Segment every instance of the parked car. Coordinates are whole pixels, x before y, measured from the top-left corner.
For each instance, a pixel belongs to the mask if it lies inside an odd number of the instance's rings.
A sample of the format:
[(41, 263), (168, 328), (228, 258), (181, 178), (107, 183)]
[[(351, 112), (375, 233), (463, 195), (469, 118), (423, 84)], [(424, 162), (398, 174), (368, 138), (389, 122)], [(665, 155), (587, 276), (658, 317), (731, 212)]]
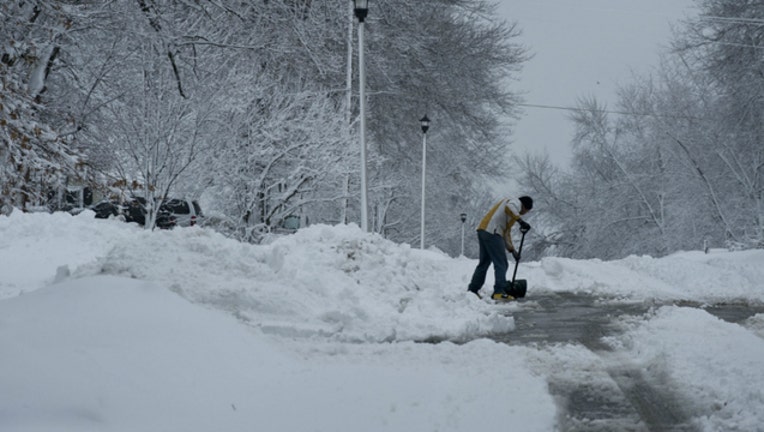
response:
[[(156, 227), (163, 229), (168, 229), (178, 226), (194, 226), (203, 216), (202, 210), (197, 201), (181, 199), (169, 199), (162, 202), (158, 210), (156, 221)], [(134, 222), (140, 225), (145, 225), (147, 211), (146, 210), (146, 200), (142, 197), (133, 197), (121, 204), (113, 200), (104, 200), (97, 203), (89, 208), (95, 212), (95, 218), (105, 218), (122, 214), (126, 222)]]
[(143, 197), (134, 197), (120, 204), (117, 200), (103, 200), (89, 207), (89, 208), (95, 212), (95, 217), (104, 219), (122, 214), (126, 222), (134, 222), (144, 226), (145, 222), (146, 211), (145, 207), (146, 201)]
[(102, 200), (88, 207), (95, 212), (95, 218), (107, 219), (111, 216), (116, 216), (120, 214), (119, 204), (111, 200)]
[(145, 225), (146, 216), (147, 212), (146, 207), (146, 199), (142, 197), (134, 197), (123, 203), (123, 213), (126, 222), (135, 222), (142, 226)]
[(193, 200), (181, 199), (174, 198), (164, 201), (160, 207), (160, 214), (166, 214), (170, 222), (174, 226), (180, 226), (184, 227), (193, 226), (200, 222), (204, 216), (201, 208), (197, 201)]

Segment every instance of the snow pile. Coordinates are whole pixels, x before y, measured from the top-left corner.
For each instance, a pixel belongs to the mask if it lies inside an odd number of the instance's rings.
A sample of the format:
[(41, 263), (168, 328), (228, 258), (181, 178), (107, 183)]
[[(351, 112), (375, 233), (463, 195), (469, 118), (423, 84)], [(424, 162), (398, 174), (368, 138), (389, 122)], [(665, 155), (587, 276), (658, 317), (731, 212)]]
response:
[(24, 213), (15, 210), (10, 216), (0, 217), (0, 299), (11, 297), (46, 286), (55, 280), (57, 275), (59, 279), (68, 275), (71, 270), (85, 264), (94, 262), (125, 241), (142, 231), (135, 225), (94, 219), (92, 212), (75, 218), (65, 213)]
[(467, 281), (474, 264), (468, 260), (455, 260), (436, 252), (419, 250), (393, 243), (376, 235), (364, 235), (356, 225), (334, 227), (315, 225), (266, 245), (243, 244), (224, 237), (212, 231), (195, 228), (150, 232), (134, 232), (98, 259), (74, 269), (74, 277), (105, 274), (156, 281), (194, 302), (205, 304), (229, 311), (241, 319), (270, 333), (295, 336), (319, 336), (348, 341), (383, 341), (420, 340), (430, 338), (459, 340), (476, 335), (510, 331), (514, 328), (513, 319), (491, 305), (465, 296)]
[[(459, 431), (482, 425), (497, 431), (503, 424), (504, 416), (485, 416), (485, 409), (497, 399), (512, 403), (514, 418), (532, 430), (541, 432), (553, 426), (553, 402), (544, 392), (545, 383), (520, 366), (491, 374), (470, 367), (475, 357), (520, 358), (524, 350), (482, 340), (471, 343), (467, 350), (453, 344), (433, 345), (407, 343), (381, 347), (357, 345), (303, 359), (280, 349), (225, 314), (200, 308), (155, 284), (122, 278), (98, 276), (63, 283), (0, 302), (0, 344), (2, 355), (0, 371), (0, 431), (120, 431), (303, 430), (346, 431), (431, 430)], [(535, 395), (528, 399), (518, 388)]]
[(631, 328), (624, 336), (612, 338), (610, 342), (656, 379), (667, 379), (662, 384), (679, 392), (689, 403), (688, 412), (700, 414), (694, 421), (702, 430), (717, 431), (748, 431), (759, 430), (764, 424), (764, 372), (764, 343), (760, 337), (740, 326), (723, 321), (699, 309), (672, 306), (659, 308), (649, 319), (629, 324)]
[(624, 259), (605, 262), (598, 260), (574, 260), (562, 258), (543, 258), (540, 263), (530, 263), (524, 266), (523, 276), (533, 281), (533, 289), (537, 291), (565, 291), (601, 295), (609, 297), (642, 301), (647, 300), (682, 300), (706, 303), (737, 302), (761, 304), (764, 300), (764, 250), (750, 250), (732, 253), (717, 251), (707, 254), (700, 252), (682, 252), (658, 259), (648, 256), (631, 256)]

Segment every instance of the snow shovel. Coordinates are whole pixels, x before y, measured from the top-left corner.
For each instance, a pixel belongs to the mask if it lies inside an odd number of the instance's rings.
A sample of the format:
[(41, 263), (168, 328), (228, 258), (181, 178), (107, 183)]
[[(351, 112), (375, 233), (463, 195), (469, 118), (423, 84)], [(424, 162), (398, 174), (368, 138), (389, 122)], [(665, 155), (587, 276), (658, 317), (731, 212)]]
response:
[[(527, 281), (523, 279), (516, 280), (516, 276), (519, 263), (519, 258), (516, 262), (513, 274), (512, 281), (507, 283), (507, 286), (505, 290), (506, 293), (516, 298), (521, 298), (525, 297), (527, 289)], [(520, 230), (522, 234), (520, 245), (518, 251), (521, 258), (521, 254), (525, 236), (530, 229), (531, 226), (521, 220), (522, 224)]]

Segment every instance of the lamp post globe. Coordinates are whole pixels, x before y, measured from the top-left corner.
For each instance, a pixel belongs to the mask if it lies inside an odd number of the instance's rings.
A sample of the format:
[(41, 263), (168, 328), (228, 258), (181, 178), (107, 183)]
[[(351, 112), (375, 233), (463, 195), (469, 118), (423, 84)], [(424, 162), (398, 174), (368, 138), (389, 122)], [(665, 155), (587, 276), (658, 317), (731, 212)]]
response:
[(466, 213), (461, 213), (460, 215), (460, 219), (462, 223), (461, 248), (461, 256), (465, 255), (464, 254), (464, 238), (465, 230), (464, 226), (466, 221), (467, 215)]
[(368, 0), (353, 0), (355, 16), (358, 18), (359, 22), (363, 22), (368, 14)]
[(430, 120), (427, 116), (426, 114), (422, 119), (420, 119), (421, 126), (423, 133), (425, 133), (426, 134), (429, 128)]

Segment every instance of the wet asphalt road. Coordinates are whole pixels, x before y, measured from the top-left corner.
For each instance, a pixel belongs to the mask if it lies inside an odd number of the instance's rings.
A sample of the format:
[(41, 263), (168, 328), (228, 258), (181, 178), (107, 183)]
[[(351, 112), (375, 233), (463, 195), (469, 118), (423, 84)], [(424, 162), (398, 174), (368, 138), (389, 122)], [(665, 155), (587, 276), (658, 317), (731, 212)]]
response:
[[(558, 423), (561, 431), (673, 431), (680, 432), (697, 430), (691, 424), (692, 413), (687, 412), (688, 401), (683, 401), (662, 378), (659, 371), (647, 371), (630, 364), (617, 356), (602, 341), (602, 337), (617, 334), (619, 328), (613, 323), (623, 316), (639, 316), (663, 304), (647, 303), (622, 303), (604, 302), (593, 296), (568, 293), (549, 293), (529, 297), (520, 301), (520, 308), (511, 312), (515, 320), (516, 330), (505, 335), (496, 336), (495, 340), (513, 345), (578, 344), (588, 349), (596, 360), (590, 365), (573, 370), (562, 359), (549, 365), (552, 371), (547, 377), (550, 391), (560, 408)], [(730, 305), (714, 305), (703, 307), (708, 312), (727, 321), (738, 323), (757, 313), (764, 313), (764, 306)], [(683, 303), (678, 305), (689, 307), (702, 307), (699, 304)]]

